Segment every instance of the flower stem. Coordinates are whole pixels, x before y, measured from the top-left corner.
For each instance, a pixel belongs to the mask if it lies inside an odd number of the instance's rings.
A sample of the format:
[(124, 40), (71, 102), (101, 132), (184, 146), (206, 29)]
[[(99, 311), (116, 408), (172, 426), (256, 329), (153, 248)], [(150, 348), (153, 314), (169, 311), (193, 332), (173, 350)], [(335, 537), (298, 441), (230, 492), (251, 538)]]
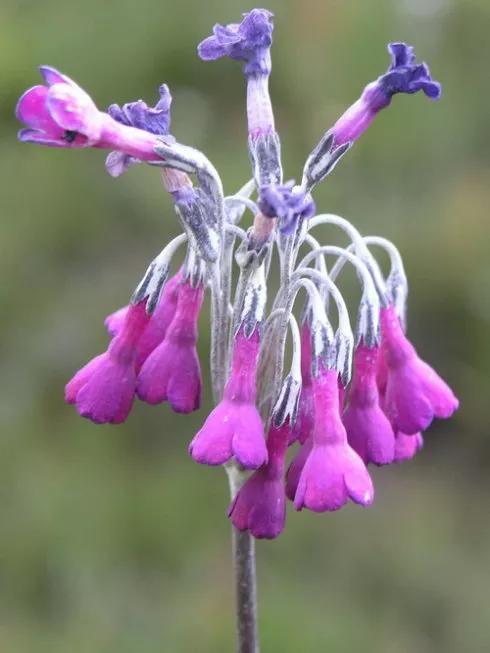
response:
[(255, 545), (254, 538), (247, 532), (241, 532), (232, 526), (232, 546), (235, 577), (236, 605), (237, 633), (237, 653), (259, 653), (259, 647), (257, 623), (256, 565), (255, 560)]
[[(232, 526), (232, 553), (235, 581), (236, 608), (237, 644), (237, 653), (259, 653), (259, 646), (257, 622), (256, 562), (255, 557), (255, 540), (248, 532), (241, 532)], [(228, 478), (231, 498), (233, 500), (241, 486), (247, 478), (246, 474), (238, 468), (235, 462), (225, 465)]]

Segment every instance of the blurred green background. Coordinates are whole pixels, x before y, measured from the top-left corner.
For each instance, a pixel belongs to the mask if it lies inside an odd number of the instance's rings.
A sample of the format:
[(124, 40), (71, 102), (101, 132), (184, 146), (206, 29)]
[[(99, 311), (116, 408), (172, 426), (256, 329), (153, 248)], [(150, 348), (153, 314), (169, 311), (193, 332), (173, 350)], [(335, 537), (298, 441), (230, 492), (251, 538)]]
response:
[[(153, 103), (159, 83), (168, 82), (174, 95), (172, 131), (179, 140), (202, 149), (222, 172), (228, 194), (249, 178), (244, 115), (244, 85), (239, 65), (228, 60), (205, 65), (194, 51), (214, 22), (233, 22), (252, 2), (117, 0), (75, 2), (3, 0), (0, 6), (0, 190), (2, 260), (1, 311), (0, 568), (0, 650), (12, 653), (84, 653), (229, 652), (235, 643), (226, 482), (223, 472), (194, 465), (186, 453), (187, 444), (211, 406), (207, 371), (206, 403), (197, 414), (179, 418), (165, 406), (136, 405), (127, 423), (117, 427), (92, 425), (63, 403), (63, 386), (77, 368), (107, 345), (102, 318), (124, 303), (152, 257), (179, 228), (156, 171), (139, 165), (116, 181), (105, 174), (103, 152), (47, 149), (16, 143), (15, 102), (24, 89), (40, 81), (35, 67), (42, 62), (60, 68), (87, 89), (101, 108), (141, 97)], [(424, 451), (411, 463), (373, 471), (378, 500), (369, 511), (350, 506), (335, 515), (289, 514), (286, 531), (275, 543), (258, 543), (260, 626), (263, 652), (468, 653), (490, 651), (490, 570), (488, 397), (490, 390), (488, 212), (490, 201), (489, 113), (490, 7), (488, 0), (270, 1), (268, 7), (276, 13), (271, 87), (287, 177), (299, 176), (306, 155), (326, 128), (387, 65), (386, 42), (399, 39), (413, 43), (445, 90), (435, 105), (421, 95), (396, 98), (316, 194), (319, 209), (348, 216), (363, 232), (379, 233), (396, 241), (404, 255), (410, 283), (409, 330), (420, 352), (447, 378), (461, 399), (462, 408), (453, 420), (431, 427)], [(202, 359), (208, 355), (208, 312), (201, 319)], [(325, 229), (324, 241), (335, 234)]]

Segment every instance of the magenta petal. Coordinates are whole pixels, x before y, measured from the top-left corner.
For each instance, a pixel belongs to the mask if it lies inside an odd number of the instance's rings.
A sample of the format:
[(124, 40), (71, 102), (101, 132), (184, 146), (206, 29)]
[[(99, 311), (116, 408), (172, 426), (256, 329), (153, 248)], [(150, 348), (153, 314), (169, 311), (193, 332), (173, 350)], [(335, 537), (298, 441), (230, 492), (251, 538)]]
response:
[(325, 446), (314, 446), (306, 461), (300, 476), (294, 500), (294, 506), (297, 511), (306, 508), (316, 512), (333, 511), (340, 509), (348, 500), (348, 495), (341, 468), (338, 464), (338, 457), (331, 447)]
[(108, 353), (99, 358), (98, 364), (89, 378), (76, 395), (76, 405), (80, 415), (89, 419), (96, 423), (122, 423), (127, 417), (133, 404), (136, 378), (133, 364), (122, 364), (112, 359)]
[(104, 323), (109, 335), (112, 337), (116, 336), (120, 331), (124, 323), (128, 310), (128, 306), (125, 306), (112, 313), (105, 318)]
[(189, 448), (189, 453), (194, 460), (202, 464), (213, 465), (221, 465), (228, 461), (232, 456), (232, 441), (234, 429), (233, 412), (233, 406), (224, 400), (210, 413), (203, 426), (190, 443)]
[(434, 418), (434, 408), (421, 383), (416, 370), (411, 367), (405, 366), (389, 373), (385, 396), (384, 409), (393, 426), (394, 430), (399, 430), (409, 435), (414, 434), (422, 430), (426, 430)]
[(69, 77), (61, 73), (56, 69), (50, 66), (44, 65), (40, 65), (39, 70), (41, 75), (48, 86), (59, 83), (65, 83), (71, 85), (77, 85)]
[(165, 339), (146, 359), (138, 375), (137, 392), (140, 399), (150, 404), (157, 404), (163, 401), (168, 400), (175, 411), (185, 413), (195, 410), (200, 406), (201, 394), (201, 378), (199, 361), (195, 347), (176, 344)]
[(79, 391), (86, 383), (105, 356), (105, 354), (101, 354), (94, 358), (78, 371), (70, 381), (65, 385), (65, 400), (67, 403), (74, 404), (76, 400), (76, 397)]
[(243, 531), (248, 530), (255, 538), (275, 539), (284, 529), (286, 515), (284, 486), (281, 478), (270, 478), (265, 467), (261, 468), (252, 474), (239, 491), (229, 508), (228, 514), (234, 526), (239, 530)]
[(215, 465), (223, 464), (234, 456), (241, 465), (248, 469), (255, 469), (267, 462), (267, 450), (262, 422), (255, 406), (243, 404), (224, 399), (210, 414), (202, 428), (193, 439), (189, 447), (189, 451), (193, 459), (202, 464)]
[(349, 443), (365, 463), (371, 462), (377, 465), (384, 465), (393, 462), (395, 453), (395, 438), (390, 422), (377, 403), (374, 407), (363, 408), (350, 405), (344, 414), (342, 419), (346, 429)]
[(423, 448), (424, 441), (421, 433), (417, 433), (414, 435), (407, 435), (401, 432), (396, 433), (395, 456), (395, 462), (401, 462), (409, 460), (413, 458), (419, 450)]
[(178, 352), (178, 346), (164, 340), (150, 355), (146, 360), (139, 372), (137, 384), (137, 395), (141, 400), (153, 405), (160, 403), (167, 400), (167, 391), (169, 380), (175, 369), (175, 362)]
[(66, 84), (56, 84), (50, 87), (47, 97), (47, 105), (50, 113), (57, 124), (65, 130), (82, 131), (88, 136), (87, 132), (87, 126), (93, 117), (92, 113), (97, 110), (86, 94), (77, 87), (73, 87)]
[(46, 101), (48, 90), (45, 86), (38, 85), (31, 88), (22, 95), (17, 104), (15, 113), (18, 120), (29, 126), (30, 128), (46, 132), (46, 137), (57, 138), (63, 136), (63, 131), (54, 121), (47, 110)]
[(420, 368), (424, 375), (427, 394), (430, 398), (433, 406), (434, 414), (437, 418), (446, 419), (452, 416), (459, 406), (459, 402), (450, 388), (443, 380), (429, 365), (424, 362), (419, 360)]
[(263, 424), (260, 416), (254, 404), (243, 404), (238, 406), (238, 414), (235, 423), (232, 445), (232, 451), (237, 461), (247, 469), (255, 469), (267, 462), (268, 457)]
[(201, 390), (202, 386), (199, 359), (197, 353), (194, 347), (185, 348), (183, 347), (176, 362), (177, 366), (169, 379), (167, 389), (167, 398), (173, 410), (180, 413), (189, 413), (199, 408), (201, 403)]
[(294, 501), (295, 509), (300, 510), (304, 507), (316, 512), (333, 511), (338, 510), (350, 499), (359, 504), (366, 506), (372, 503), (374, 496), (373, 486), (369, 474), (362, 461), (348, 445), (314, 445), (301, 473)]
[(347, 446), (347, 453), (348, 463), (344, 472), (344, 481), (350, 498), (354, 502), (363, 506), (367, 506), (371, 505), (374, 499), (374, 487), (370, 476), (363, 462), (353, 449)]

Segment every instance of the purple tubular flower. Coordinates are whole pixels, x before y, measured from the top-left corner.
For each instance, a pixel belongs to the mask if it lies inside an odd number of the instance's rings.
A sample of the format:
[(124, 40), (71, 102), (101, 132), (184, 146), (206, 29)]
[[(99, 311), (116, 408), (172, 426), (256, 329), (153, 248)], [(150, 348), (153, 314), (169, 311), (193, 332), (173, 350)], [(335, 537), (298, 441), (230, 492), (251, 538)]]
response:
[(434, 418), (449, 418), (458, 407), (459, 402), (450, 388), (429, 365), (419, 358), (414, 347), (405, 336), (394, 308), (390, 306), (381, 310), (381, 321), (382, 339), (381, 348), (388, 371), (384, 401), (384, 410), (390, 420), (394, 430), (410, 435), (426, 430)]
[(263, 215), (270, 218), (279, 218), (279, 224), (280, 230), (284, 233), (289, 234), (293, 232), (298, 220), (311, 218), (315, 215), (316, 207), (313, 199), (309, 193), (305, 193), (300, 187), (294, 185), (294, 181), (290, 181), (282, 185), (271, 184), (260, 189), (259, 207)]
[(298, 440), (302, 445), (312, 435), (314, 426), (314, 407), (313, 384), (311, 365), (312, 361), (311, 330), (306, 320), (302, 325), (300, 333), (301, 345), (301, 368), (302, 384), (297, 417), (292, 430), (292, 435), (290, 444)]
[[(149, 107), (143, 100), (127, 103), (121, 107), (116, 104), (110, 105), (107, 112), (114, 120), (123, 125), (143, 130), (151, 134), (168, 136), (171, 116), (170, 110), (172, 99), (168, 86), (164, 84), (159, 87), (160, 98), (154, 107)], [(130, 165), (138, 163), (138, 159), (122, 152), (114, 151), (109, 154), (106, 160), (106, 168), (111, 176), (116, 177), (125, 172)], [(172, 141), (174, 137), (169, 137)]]
[(234, 526), (239, 530), (243, 531), (247, 530), (256, 538), (275, 539), (284, 529), (286, 515), (285, 500), (284, 475), (285, 459), (288, 443), (291, 433), (289, 422), (287, 421), (278, 428), (271, 426), (267, 440), (268, 462), (253, 473), (239, 491), (229, 507), (228, 514)]
[(398, 432), (395, 437), (395, 453), (394, 462), (400, 463), (411, 459), (415, 456), (417, 452), (423, 448), (424, 442), (423, 437), (421, 433), (417, 433), (414, 435), (407, 435), (401, 432)]
[(359, 455), (365, 463), (371, 462), (377, 465), (383, 465), (393, 462), (395, 455), (395, 437), (390, 422), (381, 408), (379, 401), (379, 393), (376, 380), (378, 347), (369, 348), (362, 344), (357, 347), (354, 356), (354, 375), (349, 397), (349, 404), (343, 415), (343, 422), (347, 432), (348, 441), (351, 446)]
[(198, 46), (198, 55), (205, 61), (214, 60), (226, 56), (236, 60), (245, 61), (244, 71), (246, 75), (269, 74), (271, 69), (270, 54), (273, 27), (272, 20), (273, 14), (265, 9), (255, 9), (243, 15), (244, 17), (240, 24), (231, 24), (224, 26), (216, 24), (213, 29), (213, 35), (202, 41)]
[(412, 94), (422, 90), (428, 98), (436, 101), (441, 95), (441, 84), (431, 78), (429, 68), (425, 63), (417, 64), (412, 46), (401, 43), (389, 43), (388, 48), (392, 61), (386, 73), (366, 86), (360, 97), (336, 122), (331, 131), (334, 137), (334, 147), (356, 140), (363, 133), (373, 120), (379, 111), (389, 105), (394, 94), (401, 93)]
[(75, 404), (80, 415), (89, 419), (96, 423), (122, 423), (127, 417), (133, 404), (136, 382), (136, 372), (135, 365), (138, 341), (149, 320), (146, 310), (145, 302), (129, 306), (124, 323), (120, 331), (110, 344), (107, 352), (96, 357), (81, 369), (65, 387), (65, 401)]
[(256, 327), (250, 338), (245, 337), (243, 327), (236, 336), (233, 351), (232, 370), (224, 391), (223, 400), (216, 406), (190, 444), (189, 452), (193, 459), (201, 464), (216, 465), (224, 464), (234, 456), (241, 465), (248, 469), (257, 469), (267, 462), (268, 457), (262, 421), (255, 405), (256, 395), (256, 374), (260, 344), (259, 329)]
[(294, 499), (294, 505), (297, 511), (306, 508), (318, 512), (339, 510), (349, 499), (363, 506), (371, 505), (374, 497), (374, 491), (371, 479), (363, 462), (356, 452), (349, 446), (345, 429), (340, 418), (339, 410), (338, 373), (320, 364), (319, 376), (314, 379), (315, 421), (312, 447), (301, 471)]
[(19, 100), (16, 109), (16, 117), (29, 128), (20, 130), (18, 136), (19, 140), (53, 147), (72, 148), (92, 147), (113, 149), (141, 160), (157, 160), (158, 156), (153, 151), (158, 142), (158, 137), (143, 130), (121, 124), (103, 112), (99, 111), (89, 95), (72, 80), (55, 69), (47, 66), (41, 66), (40, 71), (46, 84), (35, 86), (25, 92)]
[(204, 289), (201, 284), (195, 288), (188, 282), (184, 282), (179, 286), (176, 312), (166, 331), (165, 338), (149, 355), (144, 362), (139, 372), (136, 391), (140, 399), (150, 404), (157, 404), (167, 400), (175, 412), (188, 413), (198, 409), (201, 401), (201, 376), (199, 360), (196, 348), (198, 333), (197, 323), (204, 296)]

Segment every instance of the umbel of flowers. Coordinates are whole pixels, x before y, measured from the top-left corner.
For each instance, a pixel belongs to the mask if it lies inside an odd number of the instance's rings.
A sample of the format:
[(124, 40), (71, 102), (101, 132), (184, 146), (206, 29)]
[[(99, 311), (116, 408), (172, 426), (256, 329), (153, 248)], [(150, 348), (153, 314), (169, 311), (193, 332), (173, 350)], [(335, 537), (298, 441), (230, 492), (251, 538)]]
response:
[[(403, 43), (389, 43), (389, 69), (366, 86), (358, 98), (323, 136), (306, 160), (299, 183), (283, 180), (280, 139), (276, 129), (268, 87), (271, 71), (272, 13), (254, 8), (238, 23), (219, 25), (198, 45), (198, 55), (205, 61), (227, 58), (242, 62), (247, 89), (248, 148), (253, 178), (234, 194), (225, 196), (220, 176), (205, 154), (169, 135), (171, 98), (167, 85), (160, 86), (158, 103), (152, 108), (141, 100), (100, 111), (86, 92), (71, 79), (46, 65), (40, 68), (44, 83), (27, 90), (17, 104), (17, 118), (27, 126), (18, 133), (21, 141), (71, 149), (89, 147), (110, 149), (105, 168), (113, 176), (119, 176), (131, 165), (141, 162), (160, 168), (163, 185), (172, 198), (183, 231), (156, 256), (126, 306), (105, 318), (110, 340), (107, 350), (83, 366), (66, 385), (65, 396), (81, 415), (97, 423), (120, 423), (127, 419), (136, 398), (151, 404), (166, 402), (177, 412), (186, 413), (199, 409), (203, 389), (197, 348), (199, 316), (206, 291), (211, 295), (211, 384), (215, 406), (189, 445), (189, 453), (198, 464), (224, 465), (237, 482), (228, 514), (235, 527), (259, 538), (275, 538), (284, 529), (287, 497), (297, 510), (335, 511), (350, 501), (368, 507), (375, 497), (368, 465), (384, 465), (412, 458), (423, 445), (423, 435), (434, 418), (449, 418), (459, 405), (449, 386), (418, 355), (405, 333), (407, 283), (401, 257), (394, 244), (381, 237), (364, 236), (347, 220), (331, 214), (318, 215), (312, 193), (396, 94), (420, 92), (435, 101), (442, 92), (425, 63), (417, 64), (413, 48)], [(346, 263), (355, 267), (361, 290), (357, 316), (350, 317), (336, 279)], [(322, 224), (336, 225), (348, 237), (348, 246), (321, 245), (312, 234)], [(267, 291), (273, 248), (278, 250), (280, 288), (273, 297)], [(384, 277), (371, 248), (389, 253), (392, 266)], [(285, 349), (289, 332), (292, 350), (291, 368), (284, 371)], [(171, 273), (175, 253), (184, 247), (183, 263)], [(297, 318), (298, 291), (303, 290), (303, 306)], [(252, 212), (251, 226), (245, 227), (245, 212)]]

